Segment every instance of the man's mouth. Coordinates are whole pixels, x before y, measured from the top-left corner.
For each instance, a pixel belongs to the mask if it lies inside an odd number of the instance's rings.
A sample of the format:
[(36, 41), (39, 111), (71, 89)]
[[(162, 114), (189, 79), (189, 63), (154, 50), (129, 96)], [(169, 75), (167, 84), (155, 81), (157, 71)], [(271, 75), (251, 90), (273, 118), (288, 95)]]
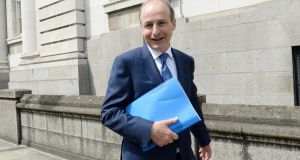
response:
[(154, 38), (151, 40), (155, 41), (159, 41), (163, 39), (163, 37), (159, 38)]

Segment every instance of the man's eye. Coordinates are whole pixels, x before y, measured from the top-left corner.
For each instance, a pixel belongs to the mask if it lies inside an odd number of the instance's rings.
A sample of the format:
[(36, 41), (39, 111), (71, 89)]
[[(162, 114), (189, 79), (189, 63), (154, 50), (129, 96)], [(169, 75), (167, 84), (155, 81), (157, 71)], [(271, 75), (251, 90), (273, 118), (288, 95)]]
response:
[(163, 21), (158, 24), (163, 25), (167, 23)]
[(153, 26), (151, 24), (147, 24), (143, 26), (146, 28), (151, 28)]

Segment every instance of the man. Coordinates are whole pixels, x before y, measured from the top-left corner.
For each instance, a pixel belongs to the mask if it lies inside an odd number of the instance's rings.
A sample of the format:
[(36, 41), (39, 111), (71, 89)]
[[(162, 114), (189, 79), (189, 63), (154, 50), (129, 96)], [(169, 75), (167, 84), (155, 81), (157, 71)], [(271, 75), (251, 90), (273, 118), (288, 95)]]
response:
[[(174, 12), (170, 4), (163, 0), (149, 0), (142, 4), (140, 11), (140, 18), (142, 33), (146, 42), (143, 47), (137, 48), (127, 52), (117, 57), (114, 62), (109, 81), (108, 87), (101, 114), (102, 118), (102, 123), (123, 137), (121, 156), (121, 160), (195, 160), (191, 147), (191, 143), (190, 130), (201, 145), (199, 152), (203, 160), (207, 160), (211, 157), (210, 139), (204, 122), (202, 121), (185, 130), (178, 134), (172, 132), (167, 126), (177, 122), (176, 118), (155, 122), (149, 121), (139, 117), (132, 116), (126, 113), (125, 107), (144, 94), (162, 83), (167, 75), (168, 78), (173, 77), (177, 78), (184, 89), (195, 109), (203, 121), (202, 111), (197, 96), (197, 89), (193, 82), (194, 63), (193, 58), (175, 49), (171, 48), (170, 41), (173, 32), (176, 26), (176, 22)], [(140, 146), (147, 146), (152, 140), (158, 146), (144, 153)], [(166, 55), (164, 60), (162, 60), (162, 55)]]

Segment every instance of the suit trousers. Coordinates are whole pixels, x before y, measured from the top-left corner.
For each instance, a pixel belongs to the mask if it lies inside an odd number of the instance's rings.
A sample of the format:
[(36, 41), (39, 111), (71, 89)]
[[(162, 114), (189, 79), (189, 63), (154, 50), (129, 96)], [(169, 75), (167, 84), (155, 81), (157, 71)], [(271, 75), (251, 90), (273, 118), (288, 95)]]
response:
[(181, 160), (181, 156), (180, 153), (176, 153), (176, 160)]

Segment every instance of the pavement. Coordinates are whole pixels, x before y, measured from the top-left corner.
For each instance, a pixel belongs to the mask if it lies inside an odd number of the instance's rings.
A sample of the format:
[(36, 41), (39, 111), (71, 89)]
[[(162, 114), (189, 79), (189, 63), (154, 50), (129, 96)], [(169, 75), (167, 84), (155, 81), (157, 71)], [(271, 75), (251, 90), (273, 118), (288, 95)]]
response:
[(21, 145), (17, 145), (0, 139), (0, 160), (66, 160), (66, 159), (53, 155), (49, 154), (27, 146)]

